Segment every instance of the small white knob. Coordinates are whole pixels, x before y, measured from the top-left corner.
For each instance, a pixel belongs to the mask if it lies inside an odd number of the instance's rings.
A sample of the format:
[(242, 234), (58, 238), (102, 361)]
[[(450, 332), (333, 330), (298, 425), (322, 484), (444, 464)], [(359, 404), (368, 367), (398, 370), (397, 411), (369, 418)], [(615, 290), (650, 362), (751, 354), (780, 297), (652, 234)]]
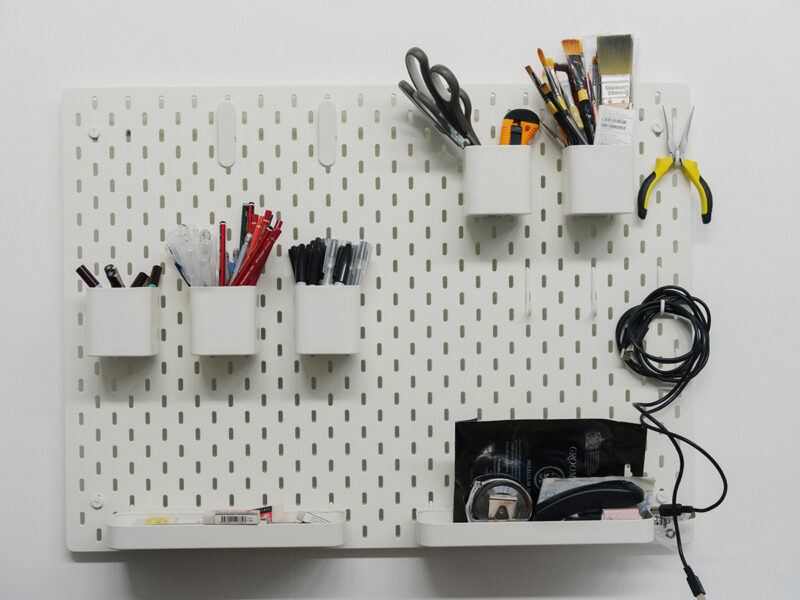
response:
[(89, 128), (88, 133), (90, 139), (95, 140), (99, 139), (100, 135), (100, 130), (97, 126), (93, 126)]
[(91, 506), (95, 509), (99, 509), (103, 507), (104, 502), (102, 496), (99, 494), (97, 494), (91, 498), (90, 502)]

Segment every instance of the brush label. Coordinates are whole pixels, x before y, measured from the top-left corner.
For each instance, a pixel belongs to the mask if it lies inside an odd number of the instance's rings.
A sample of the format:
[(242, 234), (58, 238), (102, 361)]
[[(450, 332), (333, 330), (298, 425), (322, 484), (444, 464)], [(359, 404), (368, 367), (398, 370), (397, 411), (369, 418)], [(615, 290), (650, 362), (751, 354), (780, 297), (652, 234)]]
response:
[(602, 104), (621, 104), (626, 106), (630, 104), (631, 90), (631, 79), (630, 75), (603, 75), (601, 78), (601, 94)]
[(632, 109), (623, 109), (605, 105), (601, 105), (598, 109), (598, 117), (596, 127), (594, 145), (627, 145), (632, 144), (633, 140), (635, 117), (635, 111)]

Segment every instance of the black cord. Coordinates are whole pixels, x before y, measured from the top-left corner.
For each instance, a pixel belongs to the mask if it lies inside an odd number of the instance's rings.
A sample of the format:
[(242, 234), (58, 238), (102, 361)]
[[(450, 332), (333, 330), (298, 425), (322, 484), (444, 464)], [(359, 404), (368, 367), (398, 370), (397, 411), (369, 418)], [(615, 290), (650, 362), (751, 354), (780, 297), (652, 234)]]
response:
[[(655, 415), (673, 403), (689, 383), (707, 364), (710, 351), (710, 333), (711, 317), (709, 307), (700, 299), (693, 296), (685, 289), (677, 286), (664, 286), (649, 294), (642, 303), (627, 310), (620, 319), (616, 328), (616, 342), (622, 358), (629, 368), (637, 374), (671, 384), (672, 388), (662, 397), (654, 401), (633, 403), (634, 408), (640, 412), (640, 423), (648, 429), (667, 436), (678, 454), (679, 466), (673, 491), (671, 504), (662, 504), (659, 511), (662, 516), (673, 517), (676, 542), (679, 556), (693, 594), (697, 598), (705, 598), (705, 592), (699, 578), (694, 574), (685, 557), (680, 531), (679, 516), (685, 513), (702, 513), (711, 511), (723, 502), (727, 494), (728, 485), (726, 477), (719, 463), (701, 446), (685, 437), (670, 431)], [(697, 451), (710, 462), (719, 475), (722, 483), (722, 491), (718, 499), (708, 506), (699, 508), (678, 504), (678, 496), (685, 469), (684, 453), (680, 443), (684, 443)], [(688, 324), (692, 330), (693, 336), (691, 347), (685, 354), (675, 357), (661, 357), (648, 353), (645, 348), (645, 338), (653, 321), (665, 315), (671, 315)]]

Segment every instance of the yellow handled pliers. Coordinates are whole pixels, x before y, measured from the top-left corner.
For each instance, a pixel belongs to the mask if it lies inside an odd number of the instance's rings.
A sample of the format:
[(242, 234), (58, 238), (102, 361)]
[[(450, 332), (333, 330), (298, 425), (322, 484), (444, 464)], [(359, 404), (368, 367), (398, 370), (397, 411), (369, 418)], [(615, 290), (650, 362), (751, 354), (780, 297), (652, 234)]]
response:
[(698, 191), (700, 198), (702, 223), (708, 224), (711, 220), (713, 204), (712, 193), (706, 182), (700, 174), (697, 162), (684, 158), (694, 107), (692, 107), (679, 143), (676, 145), (672, 121), (667, 118), (666, 108), (662, 106), (664, 113), (666, 140), (670, 156), (657, 158), (654, 170), (642, 183), (638, 193), (637, 203), (639, 218), (644, 219), (647, 213), (650, 194), (655, 185), (675, 164), (679, 164), (684, 173)]

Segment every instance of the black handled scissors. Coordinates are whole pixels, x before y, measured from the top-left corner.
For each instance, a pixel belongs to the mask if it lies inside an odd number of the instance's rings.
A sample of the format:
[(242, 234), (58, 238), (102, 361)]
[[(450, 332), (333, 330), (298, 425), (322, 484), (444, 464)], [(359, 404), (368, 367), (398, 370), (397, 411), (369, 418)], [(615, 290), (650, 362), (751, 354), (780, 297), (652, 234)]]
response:
[(470, 145), (481, 145), (471, 123), (472, 104), (468, 95), (460, 86), (454, 74), (445, 65), (436, 65), (430, 67), (427, 55), (419, 48), (415, 47), (406, 52), (405, 62), (412, 84), (405, 81), (399, 82), (399, 87), (410, 100), (432, 121), (437, 130), (447, 136), (460, 148)]

